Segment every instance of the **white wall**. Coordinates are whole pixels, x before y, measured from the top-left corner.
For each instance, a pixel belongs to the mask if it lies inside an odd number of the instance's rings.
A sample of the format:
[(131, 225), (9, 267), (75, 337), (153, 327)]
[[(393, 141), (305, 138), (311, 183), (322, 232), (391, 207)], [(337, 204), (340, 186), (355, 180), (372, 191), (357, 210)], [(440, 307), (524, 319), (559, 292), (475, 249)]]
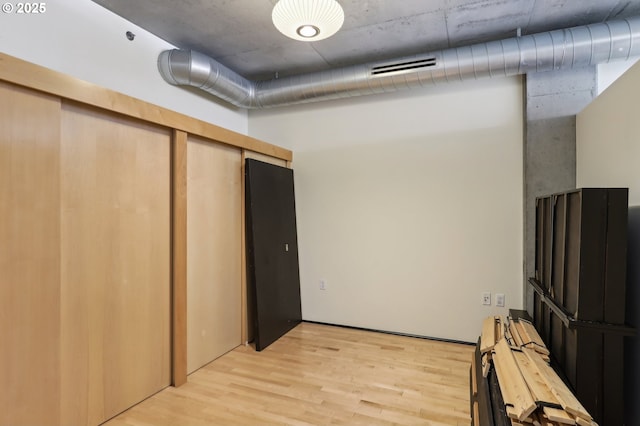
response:
[(638, 115), (638, 95), (640, 91), (640, 64), (636, 64), (598, 97), (577, 116), (576, 128), (577, 140), (576, 152), (577, 158), (577, 187), (600, 186), (617, 186), (630, 188), (630, 205), (640, 205), (640, 122)]
[[(476, 341), (484, 317), (497, 313), (506, 313), (506, 309), (481, 306), (481, 292), (505, 293), (508, 307), (522, 307), (522, 158), (523, 116), (522, 86), (519, 78), (448, 84), (441, 87), (279, 109), (250, 112), (249, 135), (293, 149), (294, 158), (303, 319), (467, 341)], [(327, 290), (319, 290), (319, 280), (326, 280)]]
[(605, 91), (608, 87), (637, 62), (639, 58), (635, 57), (625, 61), (613, 61), (609, 63), (597, 64), (597, 72), (598, 86), (597, 85), (598, 95)]
[[(89, 0), (55, 0), (46, 2), (46, 13), (33, 15), (0, 12), (0, 52), (8, 54), (47, 67), (143, 100), (226, 128), (246, 135), (248, 123), (246, 110), (240, 110), (215, 100), (212, 96), (202, 95), (169, 85), (162, 78), (157, 69), (157, 58), (160, 52), (175, 47)], [(124, 34), (131, 30), (136, 36), (134, 41), (129, 41)]]
[[(640, 91), (640, 63), (636, 63), (631, 69), (624, 74), (577, 116), (576, 127), (577, 183), (577, 187), (629, 187), (628, 247), (627, 268), (626, 323), (640, 329), (640, 264), (638, 260), (640, 253), (640, 121), (638, 117), (638, 102)], [(640, 396), (640, 336), (625, 338), (625, 414), (626, 424), (635, 424), (640, 414), (640, 407), (637, 403)]]

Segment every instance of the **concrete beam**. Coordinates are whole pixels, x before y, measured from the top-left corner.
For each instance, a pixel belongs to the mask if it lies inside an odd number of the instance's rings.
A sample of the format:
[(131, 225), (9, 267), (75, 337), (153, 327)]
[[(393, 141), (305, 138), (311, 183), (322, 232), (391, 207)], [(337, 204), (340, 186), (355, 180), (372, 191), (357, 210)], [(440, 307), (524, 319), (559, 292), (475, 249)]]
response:
[(526, 104), (525, 108), (524, 151), (524, 279), (524, 307), (532, 314), (533, 303), (532, 292), (526, 282), (535, 273), (535, 201), (536, 197), (576, 188), (576, 135), (575, 116), (597, 96), (597, 72), (595, 66), (580, 69), (527, 74), (524, 79)]

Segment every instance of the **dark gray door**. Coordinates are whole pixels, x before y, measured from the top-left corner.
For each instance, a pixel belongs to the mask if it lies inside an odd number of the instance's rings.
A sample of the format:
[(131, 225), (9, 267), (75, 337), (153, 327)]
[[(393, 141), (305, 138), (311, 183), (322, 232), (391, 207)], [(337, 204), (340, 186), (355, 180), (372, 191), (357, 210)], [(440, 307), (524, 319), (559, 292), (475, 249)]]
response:
[(245, 171), (246, 176), (247, 283), (254, 310), (253, 314), (256, 350), (260, 351), (276, 340), (301, 322), (300, 288), (293, 176), (293, 170), (247, 158)]

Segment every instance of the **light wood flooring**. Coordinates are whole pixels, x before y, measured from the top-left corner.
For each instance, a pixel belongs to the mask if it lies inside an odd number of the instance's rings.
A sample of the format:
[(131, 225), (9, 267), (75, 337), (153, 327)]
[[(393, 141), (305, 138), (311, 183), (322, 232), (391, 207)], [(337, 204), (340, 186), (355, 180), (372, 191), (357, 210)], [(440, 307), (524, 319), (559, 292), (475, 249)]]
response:
[(256, 352), (250, 347), (240, 346), (190, 375), (186, 384), (178, 388), (167, 388), (108, 422), (107, 426), (278, 425), (469, 425), (469, 367), (474, 348), (470, 346), (308, 323), (302, 323), (262, 352)]

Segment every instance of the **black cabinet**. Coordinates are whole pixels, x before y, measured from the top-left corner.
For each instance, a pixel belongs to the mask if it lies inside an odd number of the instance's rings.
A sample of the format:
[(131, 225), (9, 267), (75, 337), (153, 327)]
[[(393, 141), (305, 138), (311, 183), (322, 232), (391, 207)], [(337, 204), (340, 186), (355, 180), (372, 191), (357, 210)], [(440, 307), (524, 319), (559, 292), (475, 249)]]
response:
[(259, 352), (301, 322), (301, 305), (294, 191), (293, 170), (247, 158), (245, 167), (246, 188), (247, 285), (254, 310), (253, 315), (256, 348)]
[(536, 204), (536, 246), (535, 279), (543, 290), (572, 317), (581, 320), (619, 324), (624, 323), (624, 303), (625, 299), (628, 190), (624, 188), (586, 188), (538, 198)]
[(628, 189), (624, 188), (585, 188), (538, 198), (536, 204), (536, 247), (535, 276), (528, 280), (534, 291), (533, 316), (534, 324), (550, 350), (557, 371), (563, 374), (578, 398), (599, 424), (623, 425), (623, 362), (624, 336), (635, 333), (633, 329), (625, 325), (625, 305)]

